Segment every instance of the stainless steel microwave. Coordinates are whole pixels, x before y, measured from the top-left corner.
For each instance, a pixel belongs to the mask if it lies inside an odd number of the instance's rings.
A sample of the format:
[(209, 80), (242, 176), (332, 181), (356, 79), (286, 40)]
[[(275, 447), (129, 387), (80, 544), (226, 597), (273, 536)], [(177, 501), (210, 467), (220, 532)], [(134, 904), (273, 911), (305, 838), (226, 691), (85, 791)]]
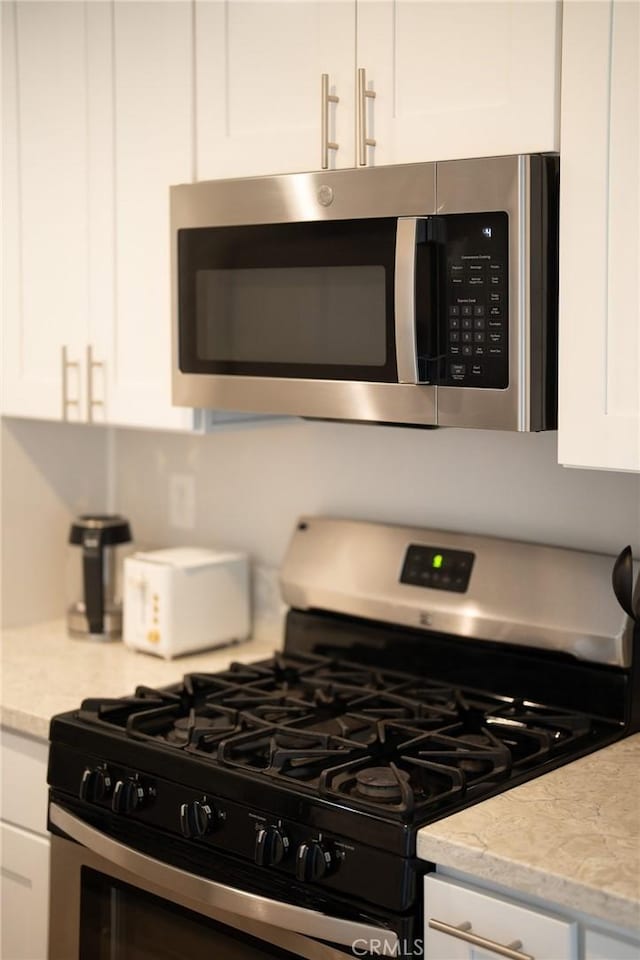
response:
[(557, 352), (558, 156), (539, 154), (195, 183), (171, 187), (171, 236), (173, 288), (173, 400), (176, 405), (316, 418), (425, 426), (452, 426), (526, 431), (556, 428)]

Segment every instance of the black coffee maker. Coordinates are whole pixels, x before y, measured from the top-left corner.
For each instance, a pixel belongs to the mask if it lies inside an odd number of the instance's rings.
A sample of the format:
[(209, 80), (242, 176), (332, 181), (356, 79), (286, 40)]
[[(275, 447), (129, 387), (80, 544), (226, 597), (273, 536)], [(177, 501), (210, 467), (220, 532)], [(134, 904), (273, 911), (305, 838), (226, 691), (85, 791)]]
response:
[(82, 567), (83, 597), (69, 607), (67, 615), (68, 632), (71, 636), (101, 640), (114, 640), (122, 637), (122, 605), (119, 588), (124, 552), (120, 548), (132, 541), (130, 523), (121, 515), (81, 515), (72, 524), (69, 537), (69, 543), (82, 547)]

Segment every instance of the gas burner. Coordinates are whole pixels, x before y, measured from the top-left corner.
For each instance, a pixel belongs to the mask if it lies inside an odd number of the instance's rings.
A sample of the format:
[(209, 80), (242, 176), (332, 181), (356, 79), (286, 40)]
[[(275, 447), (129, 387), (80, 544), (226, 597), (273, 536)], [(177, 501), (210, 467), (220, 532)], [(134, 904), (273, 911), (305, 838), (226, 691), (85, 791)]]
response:
[(408, 773), (391, 764), (387, 767), (368, 767), (355, 773), (356, 790), (360, 796), (373, 798), (383, 803), (388, 802), (396, 802), (402, 798), (403, 781), (407, 785), (410, 779)]
[(286, 726), (267, 728), (230, 737), (219, 744), (218, 759), (224, 765), (262, 772), (276, 778), (281, 777), (316, 787), (318, 778), (324, 768), (342, 762), (350, 756), (359, 754), (359, 743), (338, 737)]

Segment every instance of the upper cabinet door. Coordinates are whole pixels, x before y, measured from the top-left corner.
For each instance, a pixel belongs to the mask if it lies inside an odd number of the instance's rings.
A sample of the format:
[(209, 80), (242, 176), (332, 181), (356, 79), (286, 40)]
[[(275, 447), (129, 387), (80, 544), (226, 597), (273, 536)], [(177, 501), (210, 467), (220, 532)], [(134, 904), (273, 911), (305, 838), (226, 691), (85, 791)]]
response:
[(621, 1), (595, 2), (565, 2), (563, 31), (560, 274), (559, 445), (559, 461), (565, 465), (640, 471), (640, 75), (640, 4)]
[(107, 351), (96, 359), (105, 363), (108, 418), (112, 424), (186, 430), (193, 426), (194, 412), (171, 406), (171, 357), (169, 185), (193, 179), (193, 4), (176, 0), (168, 2), (130, 2), (119, 0), (113, 6), (113, 124), (115, 232), (115, 298), (113, 327)]
[(296, 3), (285, 0), (195, 0), (196, 32), (197, 145), (196, 178), (201, 180), (321, 169), (322, 163), (322, 74), (327, 74), (328, 94), (339, 98), (327, 102), (327, 140), (339, 146), (328, 150), (329, 168), (354, 166), (355, 0), (312, 0)]
[(375, 98), (366, 98), (366, 136), (377, 144), (366, 148), (367, 164), (384, 164), (464, 158), (558, 150), (560, 4), (546, 0), (534, 2), (459, 2), (428, 0), (358, 0), (357, 67), (365, 70), (367, 89), (375, 93)]
[(80, 369), (86, 339), (88, 303), (87, 109), (85, 39), (86, 3), (25, 2), (16, 4), (2, 3), (3, 77), (3, 385), (3, 413), (43, 418), (79, 420), (85, 417), (84, 384)]

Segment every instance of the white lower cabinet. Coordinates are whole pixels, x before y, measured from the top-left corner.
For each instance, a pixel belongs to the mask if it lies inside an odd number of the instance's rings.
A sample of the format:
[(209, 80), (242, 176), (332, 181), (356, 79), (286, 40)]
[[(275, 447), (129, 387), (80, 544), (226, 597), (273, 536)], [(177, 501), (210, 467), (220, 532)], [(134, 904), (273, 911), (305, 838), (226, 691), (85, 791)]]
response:
[(640, 956), (640, 944), (622, 940), (616, 937), (586, 929), (584, 941), (585, 946), (584, 955), (584, 960), (637, 960)]
[[(424, 955), (429, 960), (489, 960), (508, 955), (523, 960), (578, 960), (577, 923), (518, 904), (492, 893), (482, 892), (457, 882), (434, 875), (425, 878), (425, 940)], [(514, 953), (506, 954), (500, 948), (509, 948)]]
[(47, 953), (49, 877), (49, 840), (46, 823), (47, 797), (47, 766), (48, 744), (3, 728), (0, 732), (0, 768), (2, 775), (0, 819), (0, 960), (45, 960)]
[(0, 826), (1, 850), (1, 891), (0, 914), (1, 918), (0, 955), (4, 960), (45, 960), (47, 953), (49, 868), (49, 839), (2, 822)]

